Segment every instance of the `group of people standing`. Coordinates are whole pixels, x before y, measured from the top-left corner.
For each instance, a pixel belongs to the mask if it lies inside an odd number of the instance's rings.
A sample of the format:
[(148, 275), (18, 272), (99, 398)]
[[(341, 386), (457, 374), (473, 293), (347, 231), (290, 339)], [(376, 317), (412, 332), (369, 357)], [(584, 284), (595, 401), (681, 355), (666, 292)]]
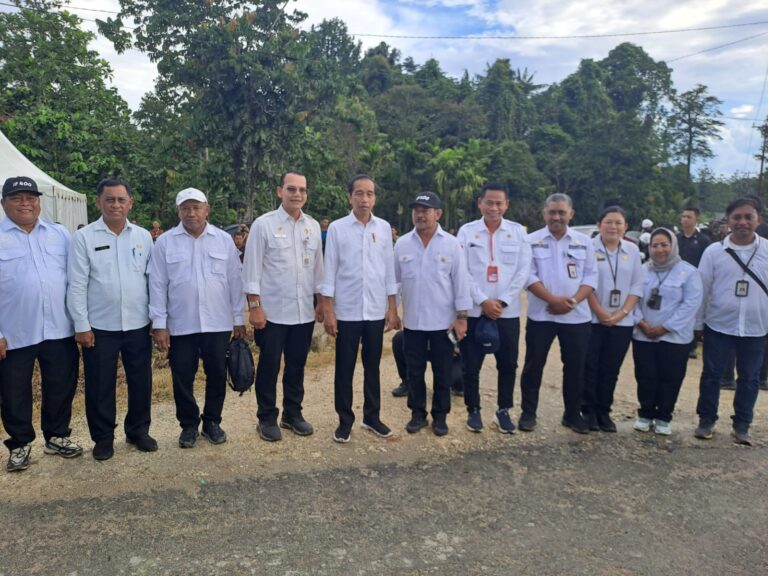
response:
[[(46, 453), (75, 458), (84, 451), (70, 437), (71, 406), (78, 379), (78, 343), (84, 359), (86, 414), (96, 460), (112, 458), (116, 425), (115, 391), (118, 356), (122, 358), (128, 388), (128, 408), (124, 423), (125, 441), (144, 452), (157, 451), (157, 442), (150, 436), (152, 385), (152, 345), (169, 356), (181, 448), (194, 448), (200, 433), (214, 445), (227, 442), (221, 424), (226, 388), (226, 351), (231, 339), (245, 338), (245, 311), (260, 352), (256, 375), (258, 434), (264, 441), (281, 441), (281, 428), (305, 437), (315, 430), (303, 416), (304, 370), (316, 321), (336, 340), (334, 403), (339, 422), (332, 440), (349, 443), (354, 425), (353, 376), (359, 350), (363, 361), (363, 429), (384, 439), (393, 432), (381, 419), (380, 364), (384, 332), (403, 328), (409, 419), (404, 429), (412, 435), (430, 424), (436, 436), (448, 434), (447, 416), (451, 408), (450, 377), (456, 345), (462, 352), (467, 429), (483, 431), (478, 379), (486, 353), (496, 354), (497, 399), (492, 421), (500, 433), (535, 430), (543, 371), (552, 342), (558, 337), (563, 365), (563, 425), (579, 433), (617, 431), (610, 415), (619, 370), (632, 343), (640, 407), (634, 429), (668, 435), (693, 336), (704, 334), (704, 370), (701, 378), (697, 438), (711, 438), (718, 412), (719, 383), (729, 351), (735, 350), (739, 379), (734, 403), (733, 432), (737, 442), (748, 444), (768, 326), (768, 245), (755, 234), (761, 205), (753, 198), (736, 199), (725, 212), (732, 234), (704, 251), (699, 269), (680, 259), (677, 236), (666, 227), (651, 231), (649, 263), (642, 265), (638, 247), (622, 238), (628, 223), (621, 207), (607, 207), (598, 219), (599, 234), (591, 239), (568, 226), (575, 213), (568, 195), (551, 194), (542, 210), (545, 227), (530, 234), (504, 216), (509, 207), (508, 191), (498, 182), (483, 186), (477, 202), (482, 218), (464, 225), (455, 237), (441, 228), (442, 200), (432, 192), (419, 193), (410, 205), (414, 229), (393, 242), (391, 225), (372, 214), (379, 191), (369, 175), (354, 176), (347, 189), (351, 213), (331, 223), (323, 236), (319, 223), (302, 210), (308, 199), (307, 177), (293, 170), (284, 174), (276, 190), (281, 206), (253, 221), (242, 258), (229, 235), (208, 222), (209, 206), (204, 192), (190, 187), (176, 194), (179, 224), (156, 238), (127, 219), (134, 199), (127, 181), (106, 179), (96, 189), (101, 218), (71, 235), (61, 226), (40, 219), (40, 194), (34, 181), (22, 176), (5, 181), (1, 203), (8, 217), (0, 223), (0, 292), (15, 297), (0, 300), (0, 388), (9, 472), (28, 468), (33, 439), (31, 378), (35, 359), (39, 362), (42, 380), (42, 426)], [(520, 381), (522, 410), (516, 426), (512, 417), (523, 292), (528, 291), (525, 359)], [(193, 391), (200, 359), (206, 375), (204, 407), (200, 410)], [(425, 375), (428, 361), (433, 366), (434, 388), (429, 414)], [(282, 414), (277, 405), (277, 378), (283, 364)]]

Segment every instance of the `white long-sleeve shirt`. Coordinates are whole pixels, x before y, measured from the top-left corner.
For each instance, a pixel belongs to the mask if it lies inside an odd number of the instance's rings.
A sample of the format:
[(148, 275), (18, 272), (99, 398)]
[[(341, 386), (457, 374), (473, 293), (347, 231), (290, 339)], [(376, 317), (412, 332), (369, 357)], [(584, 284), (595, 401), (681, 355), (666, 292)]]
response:
[(345, 217), (335, 221), (329, 226), (324, 257), (324, 278), (321, 288), (321, 295), (334, 298), (335, 313), (338, 320), (347, 321), (379, 320), (384, 319), (388, 305), (388, 296), (397, 295), (398, 288), (394, 270), (394, 254), (390, 224), (372, 215), (368, 223), (364, 224), (355, 217), (354, 212)]
[[(528, 235), (528, 240), (531, 247), (533, 256), (530, 276), (526, 284), (526, 288), (540, 281), (552, 295), (570, 298), (574, 296), (583, 284), (596, 289), (598, 281), (594, 248), (591, 241), (586, 235), (568, 228), (562, 238), (558, 240), (551, 234), (549, 228), (545, 227)], [(574, 310), (566, 314), (554, 315), (547, 311), (548, 303), (529, 292), (527, 318), (537, 321), (546, 321), (566, 324), (591, 323), (592, 315), (586, 298), (579, 303)], [(570, 278), (568, 264), (575, 264), (575, 277)]]
[(119, 235), (111, 231), (101, 218), (74, 233), (71, 243), (68, 266), (69, 284), (67, 294), (67, 307), (74, 322), (76, 332), (86, 332), (94, 328), (107, 331), (127, 331), (141, 328), (149, 324), (149, 298), (147, 280), (147, 269), (153, 244), (150, 232), (128, 221)]
[(318, 222), (302, 212), (298, 220), (294, 220), (281, 206), (276, 210), (265, 214), (254, 220), (246, 245), (243, 267), (243, 285), (245, 293), (259, 296), (269, 322), (286, 325), (304, 324), (314, 321), (313, 295), (320, 292), (323, 276), (322, 240)]
[(65, 303), (67, 284), (67, 263), (70, 235), (63, 226), (39, 219), (32, 231), (28, 234), (7, 217), (0, 222), (0, 314), (0, 338), (5, 338), (9, 351), (34, 345), (46, 340), (54, 340), (72, 336), (74, 332), (72, 322), (67, 313)]
[[(760, 287), (733, 259), (724, 249), (732, 248), (744, 264), (749, 263), (749, 269), (754, 273), (768, 286), (768, 241), (756, 235), (754, 242), (746, 246), (741, 246), (731, 243), (729, 236), (722, 242), (713, 243), (705, 250), (699, 265), (704, 292), (704, 298), (697, 317), (696, 329), (702, 329), (703, 324), (720, 333), (736, 336), (760, 337), (768, 334), (768, 297)], [(748, 295), (742, 298), (735, 295), (737, 281), (749, 282)]]
[(155, 329), (168, 329), (172, 336), (212, 332), (226, 332), (244, 324), (245, 297), (243, 292), (239, 253), (230, 235), (208, 223), (200, 236), (196, 238), (189, 234), (181, 223), (159, 237), (154, 247), (149, 267), (150, 317)]
[(447, 330), (455, 320), (457, 311), (469, 310), (472, 306), (468, 273), (465, 266), (463, 250), (457, 239), (443, 230), (438, 223), (436, 232), (426, 247), (415, 230), (404, 235), (395, 243), (395, 277), (400, 282), (403, 308), (403, 325), (410, 330), (430, 331)]
[[(495, 232), (490, 234), (483, 218), (463, 225), (456, 236), (462, 246), (469, 274), (473, 307), (468, 314), (473, 317), (481, 316), (481, 303), (489, 299), (501, 300), (507, 304), (502, 313), (501, 318), (518, 318), (521, 313), (521, 294), (530, 273), (531, 261), (531, 249), (526, 238), (526, 232), (520, 224), (504, 219)], [(489, 281), (489, 266), (496, 267), (496, 282)]]

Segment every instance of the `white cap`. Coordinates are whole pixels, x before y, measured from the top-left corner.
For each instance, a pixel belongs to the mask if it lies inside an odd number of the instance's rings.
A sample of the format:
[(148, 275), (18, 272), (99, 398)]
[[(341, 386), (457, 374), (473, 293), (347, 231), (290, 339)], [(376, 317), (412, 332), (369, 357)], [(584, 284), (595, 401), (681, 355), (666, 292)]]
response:
[(195, 188), (186, 188), (178, 193), (176, 197), (176, 205), (179, 206), (186, 201), (191, 200), (195, 200), (203, 203), (207, 203), (207, 198), (203, 192)]
[(644, 228), (649, 228), (653, 227), (653, 222), (649, 219), (644, 219), (641, 224), (641, 227)]
[(639, 242), (643, 244), (649, 244), (651, 240), (651, 234), (647, 232), (643, 232), (639, 237)]

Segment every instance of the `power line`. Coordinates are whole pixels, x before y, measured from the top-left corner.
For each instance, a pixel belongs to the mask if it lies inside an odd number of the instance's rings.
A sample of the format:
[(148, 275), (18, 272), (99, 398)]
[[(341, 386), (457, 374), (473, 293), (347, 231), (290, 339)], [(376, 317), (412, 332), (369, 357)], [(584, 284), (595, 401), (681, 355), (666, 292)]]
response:
[(727, 43), (719, 45), (689, 54), (671, 59), (665, 61), (668, 63), (670, 63), (698, 55), (717, 50), (743, 42), (759, 37), (764, 36), (768, 34), (768, 32), (764, 32), (762, 33), (756, 34)]

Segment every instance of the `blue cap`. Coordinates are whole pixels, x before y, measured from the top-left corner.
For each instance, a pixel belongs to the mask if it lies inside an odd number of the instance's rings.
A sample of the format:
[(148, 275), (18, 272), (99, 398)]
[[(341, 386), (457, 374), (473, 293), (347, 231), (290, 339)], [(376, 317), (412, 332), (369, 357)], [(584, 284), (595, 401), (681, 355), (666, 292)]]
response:
[(489, 354), (497, 352), (500, 346), (500, 337), (497, 322), (490, 319), (485, 316), (481, 316), (476, 324), (475, 333), (475, 341), (480, 346), (484, 353)]

